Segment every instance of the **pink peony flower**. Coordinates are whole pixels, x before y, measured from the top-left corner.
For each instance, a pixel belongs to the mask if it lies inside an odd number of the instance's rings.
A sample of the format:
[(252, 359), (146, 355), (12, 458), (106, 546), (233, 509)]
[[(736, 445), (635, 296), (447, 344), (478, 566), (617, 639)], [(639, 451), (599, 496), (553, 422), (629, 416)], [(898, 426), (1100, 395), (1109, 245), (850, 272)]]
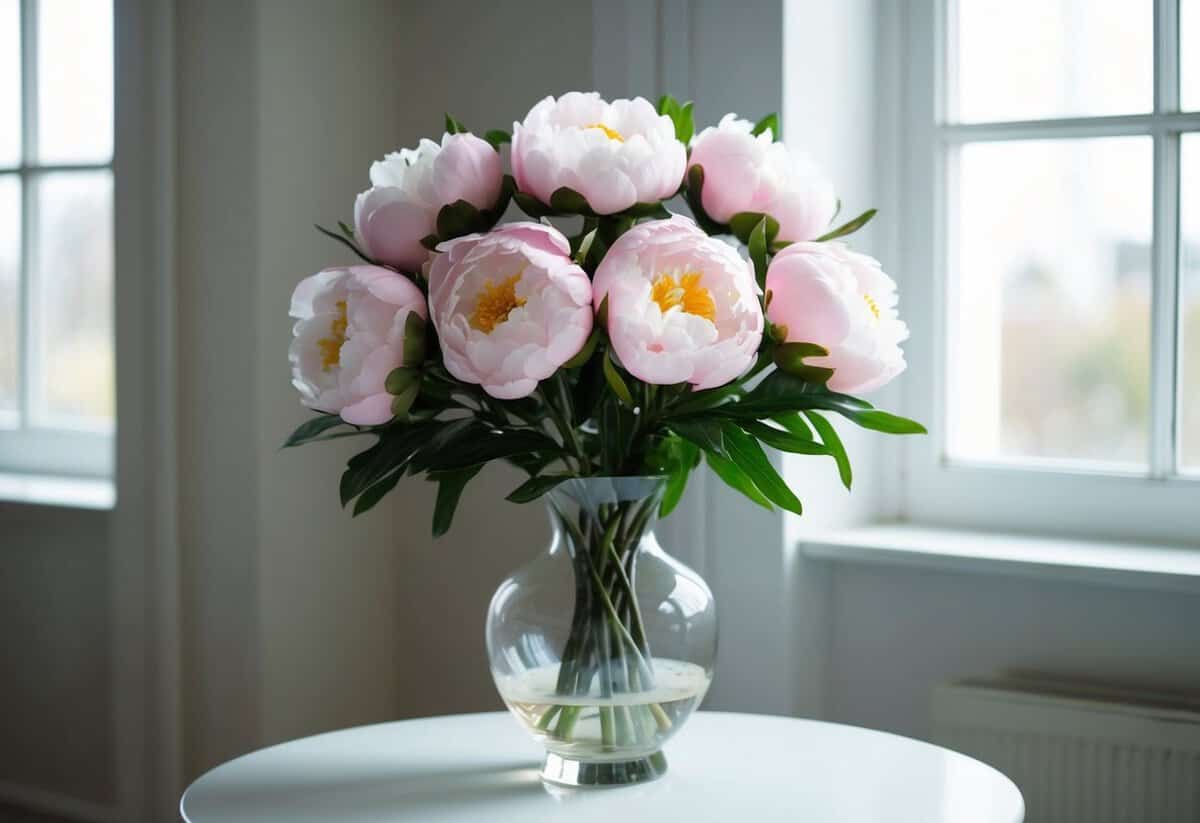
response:
[(805, 363), (836, 369), (827, 386), (836, 391), (851, 393), (866, 392), (882, 386), (902, 372), (906, 365), (900, 343), (909, 337), (906, 325), (898, 318), (896, 284), (872, 257), (854, 252), (837, 242), (791, 244), (775, 256), (767, 272), (766, 287), (771, 296), (767, 319), (787, 327), (787, 342), (814, 342), (828, 349), (829, 356), (808, 358)]
[(392, 419), (391, 396), (384, 387), (389, 372), (402, 365), (406, 320), (413, 311), (423, 319), (427, 317), (426, 301), (418, 288), (407, 278), (377, 265), (327, 269), (302, 280), (292, 295), (290, 316), (296, 319), (289, 354), (295, 387), (300, 391), (302, 403), (307, 407), (334, 414), (355, 425), (378, 425)]
[(705, 211), (715, 220), (726, 224), (738, 212), (766, 213), (780, 224), (778, 239), (785, 241), (811, 240), (826, 232), (837, 210), (837, 201), (832, 186), (819, 172), (808, 156), (775, 141), (770, 129), (757, 136), (752, 135), (753, 124), (727, 113), (716, 127), (706, 128), (693, 140), (689, 166), (701, 166), (705, 172), (701, 200)]
[(676, 216), (668, 220), (649, 221), (632, 228), (614, 243), (596, 271), (592, 298), (597, 308), (608, 297), (608, 328), (613, 348), (627, 371), (651, 384), (691, 383), (698, 390), (722, 385), (744, 373), (754, 361), (764, 327), (753, 271), (732, 246), (704, 234), (687, 218)]
[(418, 271), (431, 253), (419, 241), (436, 231), (436, 219), (441, 207), (462, 199), (482, 210), (492, 208), (498, 201), (503, 179), (500, 156), (487, 142), (469, 133), (450, 134), (443, 134), (441, 145), (424, 138), (415, 150), (404, 149), (372, 164), (370, 171), (371, 188), (358, 196), (355, 206), (356, 233), (367, 253), (381, 262), (409, 271)]
[(598, 93), (569, 92), (558, 99), (547, 97), (531, 108), (523, 123), (514, 123), (511, 160), (519, 189), (548, 204), (554, 191), (564, 186), (581, 193), (595, 212), (605, 214), (617, 213), (639, 202), (653, 202), (672, 197), (681, 185), (686, 163), (686, 148), (676, 139), (673, 123), (668, 116), (658, 114), (653, 105), (643, 98), (605, 102)]
[(568, 239), (555, 229), (539, 223), (521, 222), (502, 225), (487, 234), (470, 235), (441, 244), (429, 267), (431, 313), (448, 371), (460, 380), (481, 385), (488, 394), (503, 400), (531, 395), (538, 385), (581, 350), (592, 330), (591, 285), (585, 272), (571, 260)]

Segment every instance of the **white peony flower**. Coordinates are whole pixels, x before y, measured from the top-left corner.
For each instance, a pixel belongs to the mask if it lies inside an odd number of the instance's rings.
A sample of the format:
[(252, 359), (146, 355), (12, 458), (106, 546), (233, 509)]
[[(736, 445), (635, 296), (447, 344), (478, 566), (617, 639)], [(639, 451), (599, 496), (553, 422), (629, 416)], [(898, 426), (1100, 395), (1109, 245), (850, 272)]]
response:
[(513, 170), (519, 189), (548, 204), (554, 191), (564, 186), (582, 194), (596, 214), (614, 214), (641, 202), (655, 202), (673, 196), (681, 184), (686, 164), (686, 149), (676, 138), (671, 118), (658, 114), (653, 105), (643, 98), (605, 102), (598, 93), (570, 92), (557, 99), (549, 96), (535, 105), (522, 123), (514, 123), (512, 146)]
[(365, 265), (324, 270), (301, 281), (293, 293), (290, 314), (296, 321), (289, 353), (295, 387), (300, 392), (303, 405), (326, 413), (339, 414), (346, 422), (357, 425), (378, 425), (392, 419), (392, 396), (386, 390), (384, 382), (393, 369), (402, 366), (408, 314), (415, 313), (423, 320), (427, 317), (426, 301), (418, 288), (406, 277), (383, 267)]
[(701, 166), (704, 172), (701, 200), (705, 212), (716, 221), (727, 224), (736, 213), (751, 212), (771, 215), (779, 224), (778, 240), (799, 241), (814, 239), (826, 232), (837, 210), (837, 200), (832, 186), (806, 154), (775, 141), (770, 128), (756, 136), (752, 134), (753, 124), (731, 113), (724, 116), (717, 127), (708, 127), (693, 139), (689, 166)]

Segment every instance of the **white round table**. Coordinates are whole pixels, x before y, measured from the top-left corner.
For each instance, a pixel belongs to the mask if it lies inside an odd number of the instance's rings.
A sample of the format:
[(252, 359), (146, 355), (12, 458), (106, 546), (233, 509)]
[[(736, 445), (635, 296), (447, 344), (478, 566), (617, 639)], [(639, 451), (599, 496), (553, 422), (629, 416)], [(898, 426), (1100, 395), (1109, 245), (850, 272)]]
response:
[(219, 766), (192, 783), (180, 803), (187, 823), (247, 823), (265, 821), (364, 823), (368, 821), (521, 821), (718, 821), (803, 821), (807, 823), (1022, 823), (1024, 803), (1016, 786), (998, 771), (961, 754), (899, 736), (830, 723), (758, 715), (700, 712), (667, 744), (668, 774), (654, 782), (623, 788), (570, 790), (545, 787), (538, 776), (543, 752), (506, 713), (449, 716), (367, 726), (310, 737), (258, 751)]

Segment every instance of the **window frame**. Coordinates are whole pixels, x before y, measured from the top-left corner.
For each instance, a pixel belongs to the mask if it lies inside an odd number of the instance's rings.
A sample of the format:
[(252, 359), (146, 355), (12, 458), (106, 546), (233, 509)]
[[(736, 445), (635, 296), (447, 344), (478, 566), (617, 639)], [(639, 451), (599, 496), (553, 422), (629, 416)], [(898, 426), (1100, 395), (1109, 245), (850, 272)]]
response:
[[(15, 175), (19, 182), (21, 198), (21, 226), (18, 277), (18, 370), (17, 411), (0, 428), (0, 472), (110, 478), (114, 469), (115, 426), (71, 427), (33, 424), (32, 397), (40, 369), (40, 354), (37, 349), (34, 322), (37, 296), (36, 253), (38, 238), (38, 211), (36, 183), (41, 176), (62, 172), (106, 172), (113, 178), (114, 159), (111, 154), (106, 162), (84, 163), (64, 163), (42, 162), (38, 157), (38, 118), (39, 0), (20, 0), (21, 132), (21, 151), (19, 164), (14, 167), (0, 166), (0, 175)], [(111, 230), (115, 236), (115, 210)]]
[[(896, 507), (902, 518), (928, 524), (1099, 537), (1195, 543), (1200, 535), (1200, 474), (1174, 470), (1180, 400), (1177, 389), (1180, 255), (1179, 242), (1179, 150), (1181, 133), (1200, 131), (1200, 112), (1179, 112), (1179, 0), (1154, 0), (1155, 60), (1153, 110), (1145, 114), (988, 123), (953, 123), (947, 115), (953, 89), (951, 33), (956, 0), (920, 0), (905, 5), (897, 25), (884, 29), (884, 37), (895, 37), (900, 100), (890, 107), (899, 144), (900, 170), (885, 188), (884, 199), (903, 220), (903, 233), (892, 240), (889, 259), (895, 260), (902, 287), (902, 310), (915, 332), (907, 348), (911, 366), (902, 383), (904, 412), (929, 423), (930, 437), (909, 440), (902, 449)], [(1121, 136), (1148, 135), (1154, 142), (1154, 198), (1152, 262), (1150, 447), (1147, 472), (1123, 472), (1083, 463), (1025, 460), (976, 461), (950, 457), (947, 451), (948, 350), (953, 292), (948, 215), (954, 212), (954, 151), (968, 141)]]

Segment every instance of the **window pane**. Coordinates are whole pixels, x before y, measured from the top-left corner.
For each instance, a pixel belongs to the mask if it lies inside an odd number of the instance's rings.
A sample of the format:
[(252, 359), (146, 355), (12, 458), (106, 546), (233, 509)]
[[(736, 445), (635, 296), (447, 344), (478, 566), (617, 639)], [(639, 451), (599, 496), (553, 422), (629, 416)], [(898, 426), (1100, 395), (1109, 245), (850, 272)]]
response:
[(956, 7), (958, 119), (965, 122), (1015, 120), (1142, 113), (1153, 109), (1153, 0), (957, 0)]
[(38, 153), (41, 162), (107, 162), (113, 153), (113, 44), (111, 0), (41, 0), (38, 4), (38, 82), (39, 86), (38, 117)]
[(46, 174), (36, 181), (37, 235), (34, 282), (37, 373), (35, 380), (33, 409), (36, 424), (60, 427), (111, 427), (114, 409), (114, 385), (112, 303), (113, 275), (112, 214), (112, 177), (109, 171)]
[(1182, 420), (1179, 429), (1181, 437), (1181, 464), (1191, 470), (1200, 469), (1200, 132), (1183, 135), (1181, 166), (1181, 229), (1180, 234), (1182, 270), (1181, 286), (1182, 308), (1182, 329), (1180, 363), (1182, 406)]
[(1180, 11), (1180, 28), (1181, 34), (1180, 55), (1181, 108), (1188, 111), (1200, 111), (1200, 0), (1181, 0)]
[(19, 163), (21, 148), (21, 104), (20, 21), (19, 0), (0, 0), (0, 167), (13, 168)]
[(1149, 137), (984, 143), (965, 145), (960, 155), (957, 215), (957, 259), (951, 258), (953, 305), (947, 351), (950, 380), (950, 450), (954, 456), (981, 459), (1040, 458), (1146, 464), (1149, 384), (1150, 250), (1152, 223), (1152, 145)]
[(0, 428), (15, 425), (15, 414), (18, 407), (18, 355), (19, 263), (21, 223), (20, 180), (15, 174), (0, 175)]

